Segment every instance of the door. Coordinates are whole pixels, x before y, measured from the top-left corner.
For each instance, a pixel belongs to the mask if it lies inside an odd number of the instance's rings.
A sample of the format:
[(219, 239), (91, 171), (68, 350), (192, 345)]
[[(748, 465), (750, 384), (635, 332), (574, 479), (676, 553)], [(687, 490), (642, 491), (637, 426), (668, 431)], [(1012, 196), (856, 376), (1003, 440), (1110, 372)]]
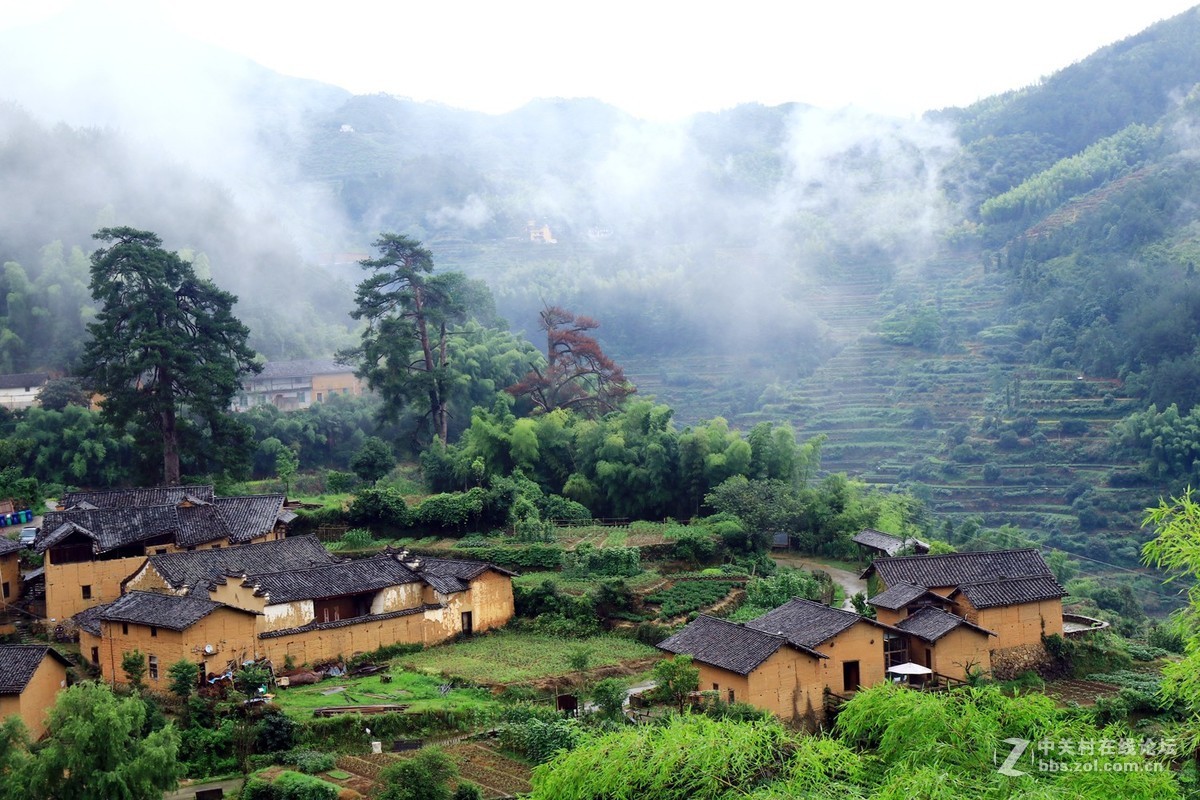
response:
[(473, 621), (472, 612), (462, 612), (462, 633), (466, 635), (471, 635), (473, 632)]
[(860, 685), (860, 680), (859, 661), (843, 662), (843, 690), (847, 692), (852, 692), (857, 690)]

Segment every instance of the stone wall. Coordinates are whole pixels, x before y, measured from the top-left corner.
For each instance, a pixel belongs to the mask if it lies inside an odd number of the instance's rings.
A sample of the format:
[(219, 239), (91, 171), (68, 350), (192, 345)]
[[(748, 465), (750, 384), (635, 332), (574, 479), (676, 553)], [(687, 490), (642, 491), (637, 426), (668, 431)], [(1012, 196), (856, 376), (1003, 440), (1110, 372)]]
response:
[(1039, 672), (1053, 667), (1054, 661), (1042, 643), (1040, 642), (1001, 649), (996, 649), (991, 652), (991, 666), (992, 676), (997, 680), (1010, 680), (1022, 673), (1031, 670)]

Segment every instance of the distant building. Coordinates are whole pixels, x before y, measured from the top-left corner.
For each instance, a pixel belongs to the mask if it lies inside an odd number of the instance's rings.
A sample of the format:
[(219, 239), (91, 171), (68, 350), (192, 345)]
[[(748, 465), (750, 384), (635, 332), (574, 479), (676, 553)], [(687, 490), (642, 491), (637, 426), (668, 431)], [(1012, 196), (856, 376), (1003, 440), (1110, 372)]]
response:
[(906, 550), (918, 555), (928, 553), (930, 548), (927, 543), (915, 538), (903, 538), (872, 529), (864, 529), (853, 537), (852, 541), (865, 550), (878, 555), (893, 557)]
[(0, 375), (0, 405), (11, 410), (18, 410), (28, 408), (36, 404), (37, 394), (49, 379), (49, 375), (45, 373), (24, 373), (21, 374)]
[(557, 239), (553, 237), (551, 230), (547, 224), (538, 225), (535, 220), (529, 220), (527, 224), (527, 230), (530, 241), (551, 244), (557, 244)]
[(364, 387), (362, 380), (355, 376), (353, 367), (324, 359), (267, 362), (260, 373), (243, 379), (242, 389), (233, 399), (232, 411), (244, 411), (258, 406), (270, 404), (284, 411), (306, 408), (315, 403), (323, 402), (335, 395), (362, 396)]

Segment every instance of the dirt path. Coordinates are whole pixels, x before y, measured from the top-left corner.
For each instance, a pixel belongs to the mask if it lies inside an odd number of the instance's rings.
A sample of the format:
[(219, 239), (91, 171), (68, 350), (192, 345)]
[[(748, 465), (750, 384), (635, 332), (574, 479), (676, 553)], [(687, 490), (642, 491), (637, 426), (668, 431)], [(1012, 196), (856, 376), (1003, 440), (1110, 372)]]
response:
[(858, 574), (836, 566), (829, 565), (810, 557), (804, 557), (791, 553), (772, 554), (772, 559), (782, 566), (808, 570), (822, 570), (829, 574), (835, 582), (841, 586), (845, 592), (846, 599), (841, 607), (848, 610), (853, 610), (853, 605), (850, 599), (854, 595), (860, 592), (866, 594), (867, 588), (866, 581), (859, 578)]

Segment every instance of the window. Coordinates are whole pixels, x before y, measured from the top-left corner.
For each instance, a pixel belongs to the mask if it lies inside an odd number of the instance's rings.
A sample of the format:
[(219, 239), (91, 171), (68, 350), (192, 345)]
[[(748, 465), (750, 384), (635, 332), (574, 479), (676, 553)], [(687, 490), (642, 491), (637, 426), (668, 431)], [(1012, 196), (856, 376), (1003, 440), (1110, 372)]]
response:
[(4, 582), (2, 585), (2, 590), (3, 598), (8, 599), (10, 596), (10, 586), (9, 582)]
[(157, 656), (151, 654), (148, 658), (148, 670), (150, 679), (157, 681), (159, 677), (159, 664)]
[(128, 623), (122, 623), (122, 634), (127, 636), (129, 632)]
[(728, 703), (735, 703), (735, 690), (731, 688), (728, 691)]
[(316, 401), (318, 402), (322, 402), (323, 400), (323, 393), (321, 392), (317, 392), (316, 395)]
[(152, 626), (150, 628), (150, 633), (151, 637), (157, 637), (158, 633), (157, 628), (158, 627)]
[(155, 550), (155, 554), (160, 555), (166, 554), (167, 551), (166, 548), (156, 548)]
[(719, 691), (719, 684), (714, 682), (712, 685), (712, 689), (715, 693)]
[(99, 647), (92, 646), (91, 651), (91, 662), (95, 665), (99, 665)]
[(906, 637), (897, 634), (885, 633), (884, 640), (885, 669), (889, 669), (897, 665), (907, 662), (909, 659), (907, 643)]
[(92, 599), (92, 589), (91, 585), (82, 585), (81, 588), (82, 595), (82, 599)]
[(222, 545), (218, 543), (212, 545), (212, 549), (214, 550), (221, 549)]

